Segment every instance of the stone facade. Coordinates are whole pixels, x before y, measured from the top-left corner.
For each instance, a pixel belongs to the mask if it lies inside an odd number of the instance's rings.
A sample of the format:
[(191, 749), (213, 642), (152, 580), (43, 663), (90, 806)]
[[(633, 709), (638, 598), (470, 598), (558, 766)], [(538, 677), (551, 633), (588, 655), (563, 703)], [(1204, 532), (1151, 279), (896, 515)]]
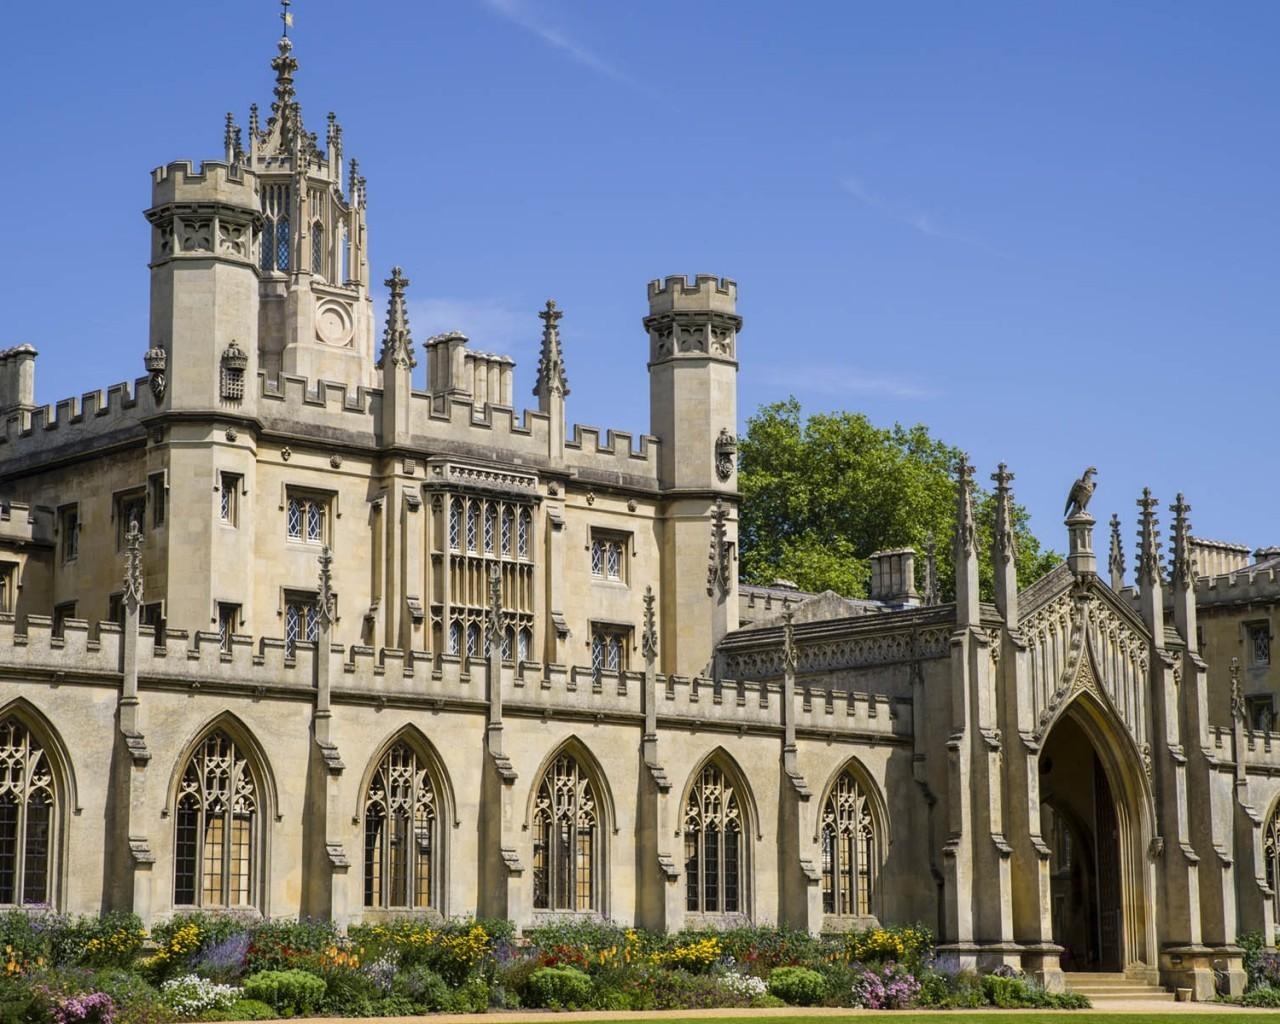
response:
[(225, 124), (223, 160), (169, 165), (153, 172), (150, 337), (141, 380), (42, 408), (34, 403), (35, 350), (25, 344), (0, 355), (0, 903), (83, 913), (129, 908), (149, 922), (190, 906), (355, 921), (411, 912), (508, 917), (518, 924), (589, 915), (658, 929), (752, 921), (816, 930), (923, 920), (963, 964), (1020, 966), (1055, 988), (1068, 970), (1112, 969), (1212, 996), (1216, 971), (1238, 990), (1241, 928), (1274, 934), (1280, 746), (1273, 753), (1270, 655), (1280, 559), (1193, 539), (1181, 496), (1173, 511), (1172, 569), (1161, 565), (1155, 499), (1142, 498), (1136, 588), (1128, 589), (1118, 531), (1112, 539), (1110, 586), (1098, 577), (1088, 473), (1070, 505), (1068, 561), (1019, 594), (1010, 521), (1011, 474), (999, 467), (995, 602), (979, 600), (971, 466), (958, 467), (955, 600), (940, 603), (933, 551), (921, 571), (909, 549), (876, 553), (869, 601), (737, 584), (736, 284), (711, 275), (651, 282), (646, 328), (652, 435), (567, 427), (563, 311), (547, 301), (531, 411), (514, 411), (515, 365), (451, 332), (425, 341), (422, 371), (407, 317), (405, 272), (389, 269), (387, 320), (375, 355), (365, 184), (331, 115), (323, 148), (302, 124), (291, 43), (280, 40), (271, 119)]

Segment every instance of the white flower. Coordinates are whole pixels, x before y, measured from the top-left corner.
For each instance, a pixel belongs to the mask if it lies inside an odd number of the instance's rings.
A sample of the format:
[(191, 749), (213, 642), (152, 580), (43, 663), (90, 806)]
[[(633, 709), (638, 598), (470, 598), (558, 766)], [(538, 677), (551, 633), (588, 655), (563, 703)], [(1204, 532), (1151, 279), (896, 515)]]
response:
[(161, 994), (166, 1004), (180, 1016), (189, 1017), (197, 1016), (209, 1010), (229, 1008), (240, 996), (241, 990), (231, 985), (219, 984), (194, 974), (168, 980), (161, 985)]

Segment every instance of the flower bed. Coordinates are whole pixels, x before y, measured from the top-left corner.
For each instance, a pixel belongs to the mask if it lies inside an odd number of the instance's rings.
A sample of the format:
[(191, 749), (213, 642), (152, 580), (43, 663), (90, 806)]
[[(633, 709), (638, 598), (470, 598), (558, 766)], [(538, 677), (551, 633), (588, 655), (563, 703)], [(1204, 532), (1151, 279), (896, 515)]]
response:
[(402, 920), (353, 927), (344, 935), (323, 921), (258, 921), (199, 913), (179, 915), (145, 935), (135, 918), (74, 919), (0, 914), (5, 967), (0, 973), (0, 1021), (25, 1020), (48, 1024), (161, 1024), (168, 1021), (260, 1019), (306, 1015), (382, 1016), (524, 1008), (628, 1010), (816, 1006), (871, 1008), (1088, 1005), (1081, 998), (1050, 995), (1013, 971), (981, 976), (935, 959), (931, 934), (924, 927), (880, 928), (821, 937), (782, 928), (744, 928), (657, 934), (589, 921), (536, 928), (518, 937), (507, 922)]

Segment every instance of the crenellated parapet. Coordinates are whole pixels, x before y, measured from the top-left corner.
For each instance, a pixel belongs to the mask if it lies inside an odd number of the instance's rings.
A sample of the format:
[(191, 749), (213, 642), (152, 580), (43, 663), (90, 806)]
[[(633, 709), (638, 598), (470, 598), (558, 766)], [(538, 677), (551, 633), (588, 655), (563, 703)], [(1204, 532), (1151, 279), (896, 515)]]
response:
[[(313, 701), (316, 690), (318, 645), (301, 641), (291, 653), (282, 639), (235, 635), (224, 650), (217, 633), (169, 630), (158, 647), (152, 627), (142, 626), (136, 656), (139, 691), (163, 690), (287, 701)], [(486, 705), (489, 669), (485, 661), (427, 652), (330, 644), (331, 705), (364, 705), (482, 713)], [(118, 624), (65, 621), (62, 636), (54, 636), (49, 617), (29, 615), (24, 634), (16, 631), (14, 615), (0, 614), (0, 678), (29, 683), (119, 688), (124, 637)], [(644, 672), (594, 672), (587, 666), (503, 663), (500, 682), (503, 713), (511, 717), (545, 717), (643, 724)], [(658, 674), (656, 680), (658, 727), (752, 733), (782, 732), (782, 686), (767, 680), (719, 680)], [(862, 738), (891, 743), (909, 743), (914, 725), (911, 700), (881, 693), (804, 687), (795, 693), (794, 712), (798, 732)]]
[(20, 416), (9, 419), (0, 431), (0, 460), (6, 475), (53, 461), (66, 452), (86, 453), (102, 447), (113, 446), (130, 437), (139, 442), (144, 438), (143, 421), (157, 411), (157, 401), (147, 386), (148, 378), (141, 378), (131, 383), (123, 382), (102, 390), (87, 392), (81, 396), (65, 398), (52, 405), (37, 406)]
[(1196, 579), (1194, 586), (1196, 604), (1203, 607), (1212, 606), (1243, 605), (1266, 602), (1275, 602), (1280, 595), (1280, 574), (1273, 565), (1254, 569), (1247, 568), (1220, 576), (1202, 576)]

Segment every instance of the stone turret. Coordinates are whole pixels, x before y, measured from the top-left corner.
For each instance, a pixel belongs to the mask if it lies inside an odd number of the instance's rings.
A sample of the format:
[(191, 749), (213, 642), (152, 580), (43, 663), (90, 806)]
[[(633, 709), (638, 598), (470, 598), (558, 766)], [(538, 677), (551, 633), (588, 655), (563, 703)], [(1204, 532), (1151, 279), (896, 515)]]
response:
[(0, 416), (7, 418), (14, 415), (31, 411), (35, 406), (35, 362), (37, 355), (36, 349), (27, 343), (0, 352)]
[[(691, 283), (681, 275), (651, 282), (648, 288), (649, 314), (643, 322), (650, 338), (650, 431), (660, 439), (659, 478), (661, 488), (672, 497), (664, 506), (662, 576), (676, 582), (662, 591), (663, 634), (669, 638), (661, 655), (667, 671), (694, 672), (703, 666), (687, 661), (693, 651), (710, 652), (726, 631), (737, 627), (736, 445), (732, 436), (736, 426), (737, 335), (743, 323), (736, 311), (737, 286), (733, 281), (701, 274)], [(682, 568), (701, 555), (708, 563), (706, 583)]]

